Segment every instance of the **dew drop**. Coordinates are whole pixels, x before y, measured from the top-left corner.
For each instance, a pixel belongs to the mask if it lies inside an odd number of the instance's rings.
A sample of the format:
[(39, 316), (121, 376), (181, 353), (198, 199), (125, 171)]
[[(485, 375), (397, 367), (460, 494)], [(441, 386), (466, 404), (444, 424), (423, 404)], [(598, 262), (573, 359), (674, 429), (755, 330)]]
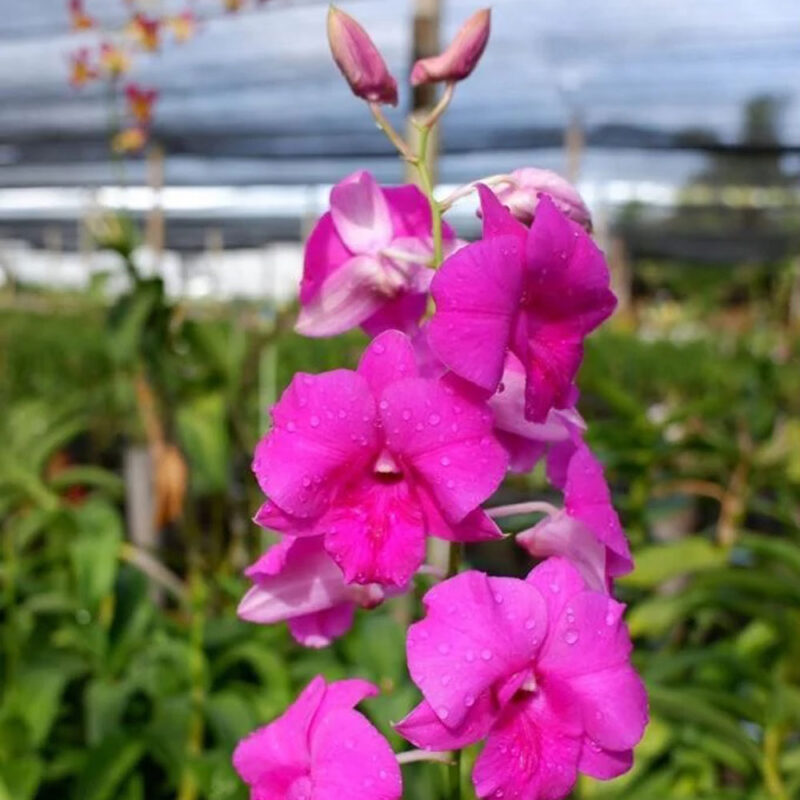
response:
[(613, 611), (609, 611), (606, 616), (605, 621), (606, 625), (610, 627), (614, 625), (616, 621), (616, 617)]
[(464, 703), (466, 707), (470, 708), (474, 705), (475, 701), (475, 697), (471, 694), (467, 694), (464, 699)]
[(442, 456), (440, 460), (441, 465), (444, 466), (448, 466), (452, 463), (451, 462), (450, 458), (446, 456)]
[(488, 661), (492, 659), (493, 655), (490, 649), (485, 649), (481, 651), (481, 657), (484, 661)]
[(525, 621), (524, 625), (526, 630), (532, 630), (536, 627), (536, 622), (533, 618), (529, 618)]
[(310, 418), (310, 423), (311, 427), (315, 428), (319, 427), (320, 423), (320, 420), (318, 416), (314, 415)]
[(381, 400), (379, 404), (380, 410), (384, 410), (388, 409), (389, 405), (388, 401), (384, 400)]
[(402, 418), (407, 421), (411, 418), (411, 411), (408, 409), (404, 409), (402, 412)]
[(446, 643), (442, 643), (438, 645), (438, 650), (440, 654), (445, 655), (449, 652), (450, 648), (450, 646)]
[(469, 650), (465, 653), (465, 660), (468, 662), (472, 663), (475, 659), (475, 655), (473, 651)]
[(292, 432), (296, 431), (296, 425), (293, 421), (289, 421), (288, 423), (287, 421), (286, 427), (287, 431)]
[(441, 422), (441, 418), (439, 414), (433, 413), (428, 416), (428, 423), (432, 426), (437, 426)]
[(438, 709), (438, 716), (443, 720), (447, 719), (449, 715), (449, 710), (445, 707), (443, 706)]
[(560, 592), (560, 586), (558, 583), (554, 582), (550, 584), (550, 589), (553, 593), (557, 593), (556, 594)]
[(455, 486), (455, 482), (453, 479), (449, 479), (446, 483), (446, 487), (449, 489), (453, 489)]
[(446, 674), (442, 676), (441, 681), (441, 685), (445, 686), (449, 685), (451, 681), (451, 676), (447, 674)]
[(564, 641), (569, 645), (573, 645), (577, 642), (579, 637), (578, 632), (574, 629), (570, 629), (565, 632), (564, 637)]
[(504, 599), (503, 595), (499, 592), (494, 593), (494, 601), (499, 604), (503, 603)]

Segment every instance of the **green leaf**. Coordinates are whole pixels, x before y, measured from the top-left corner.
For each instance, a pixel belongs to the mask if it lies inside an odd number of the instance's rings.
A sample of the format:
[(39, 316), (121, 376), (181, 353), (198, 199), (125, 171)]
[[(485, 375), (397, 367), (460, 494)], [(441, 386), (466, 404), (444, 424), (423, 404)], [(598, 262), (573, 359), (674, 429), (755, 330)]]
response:
[(53, 665), (29, 665), (22, 668), (6, 694), (6, 700), (2, 708), (2, 717), (6, 719), (18, 718), (24, 722), (29, 733), (32, 744), (37, 747), (44, 742), (52, 726), (58, 712), (60, 699), (70, 675), (60, 664)]
[(126, 738), (125, 733), (119, 733), (105, 739), (88, 753), (85, 767), (74, 786), (72, 794), (73, 800), (116, 800), (119, 787), (143, 755), (144, 747), (142, 741)]
[(36, 793), (42, 778), (44, 765), (42, 759), (35, 755), (28, 755), (6, 762), (0, 761), (0, 800), (32, 800)]
[(70, 555), (75, 576), (78, 597), (85, 607), (91, 610), (96, 610), (102, 598), (111, 592), (117, 572), (119, 546), (123, 537), (122, 525), (118, 512), (110, 505), (100, 500), (92, 499), (75, 509), (73, 513), (78, 532), (76, 537), (70, 544)]
[(721, 566), (727, 562), (728, 555), (727, 550), (716, 546), (704, 539), (693, 537), (664, 545), (654, 545), (640, 550), (636, 555), (634, 572), (617, 580), (621, 585), (642, 588), (651, 588), (659, 585), (672, 578), (689, 573)]

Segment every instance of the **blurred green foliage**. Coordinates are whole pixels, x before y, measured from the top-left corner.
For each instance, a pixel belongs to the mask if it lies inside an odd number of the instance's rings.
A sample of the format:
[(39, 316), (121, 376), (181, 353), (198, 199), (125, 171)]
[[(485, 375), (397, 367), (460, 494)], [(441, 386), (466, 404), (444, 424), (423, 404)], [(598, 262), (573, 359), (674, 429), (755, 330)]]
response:
[[(233, 611), (244, 587), (239, 568), (262, 549), (262, 535), (248, 521), (260, 498), (249, 472), (250, 452), (265, 423), (265, 409), (296, 370), (317, 371), (354, 363), (364, 340), (356, 334), (333, 341), (306, 341), (288, 331), (287, 320), (246, 305), (184, 309), (168, 302), (158, 281), (143, 280), (108, 312), (96, 297), (36, 296), (36, 309), (0, 313), (0, 520), (2, 543), (0, 614), (0, 800), (162, 800), (237, 800), (246, 796), (229, 763), (237, 739), (280, 713), (310, 677), (359, 675), (377, 682), (384, 692), (365, 707), (398, 749), (404, 745), (389, 729), (419, 698), (404, 666), (404, 625), (419, 610), (405, 598), (359, 616), (354, 631), (326, 651), (307, 651), (294, 644), (282, 626), (266, 628), (238, 622)], [(607, 784), (582, 779), (575, 798), (725, 798), (790, 800), (800, 795), (800, 337), (784, 323), (782, 278), (744, 272), (691, 275), (648, 266), (640, 273), (652, 284), (648, 299), (590, 341), (581, 380), (581, 406), (636, 552), (637, 569), (618, 586), (636, 643), (635, 658), (649, 685), (652, 721), (630, 774)], [(122, 462), (125, 447), (144, 441), (133, 384), (137, 369), (145, 369), (166, 406), (163, 417), (189, 463), (189, 493), (184, 517), (162, 531), (162, 549), (144, 561), (125, 538)], [(448, 798), (445, 767), (417, 763), (404, 768), (407, 798)], [(521, 574), (531, 566), (510, 543), (468, 553), (473, 564)], [(498, 494), (504, 502), (547, 490), (540, 473), (508, 481)]]

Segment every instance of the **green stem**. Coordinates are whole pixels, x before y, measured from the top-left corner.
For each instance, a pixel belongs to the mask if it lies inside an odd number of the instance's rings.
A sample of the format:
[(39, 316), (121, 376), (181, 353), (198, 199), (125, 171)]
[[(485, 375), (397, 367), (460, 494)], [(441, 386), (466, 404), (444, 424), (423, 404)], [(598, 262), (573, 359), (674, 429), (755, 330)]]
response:
[(784, 734), (781, 726), (774, 726), (766, 729), (763, 742), (764, 758), (763, 768), (765, 784), (770, 796), (776, 800), (789, 800), (789, 796), (782, 779), (779, 763)]
[(16, 595), (16, 573), (17, 565), (14, 529), (11, 521), (5, 521), (3, 535), (5, 576), (4, 583), (4, 600), (6, 619), (5, 623), (6, 645), (6, 664), (5, 685), (10, 693), (14, 682), (18, 659), (18, 637), (16, 629), (16, 613), (15, 609)]
[(420, 128), (420, 139), (419, 152), (414, 163), (419, 175), (422, 188), (429, 202), (432, 216), (432, 230), (434, 254), (433, 261), (433, 268), (436, 269), (441, 265), (443, 258), (442, 229), (442, 210), (434, 195), (433, 179), (428, 161), (428, 150), (430, 134), (434, 127), (425, 126)]

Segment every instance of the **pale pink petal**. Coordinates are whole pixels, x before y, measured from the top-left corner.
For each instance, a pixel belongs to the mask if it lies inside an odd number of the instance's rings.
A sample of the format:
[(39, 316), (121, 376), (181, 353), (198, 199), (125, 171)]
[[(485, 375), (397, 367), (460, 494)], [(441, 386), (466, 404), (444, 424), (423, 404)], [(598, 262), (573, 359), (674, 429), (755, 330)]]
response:
[(336, 231), (330, 212), (326, 212), (318, 221), (311, 233), (305, 247), (303, 276), (300, 287), (300, 304), (308, 303), (318, 291), (327, 276), (354, 255), (345, 245)]
[(633, 750), (618, 751), (606, 750), (592, 740), (584, 738), (578, 768), (580, 772), (601, 780), (609, 780), (627, 772), (633, 764)]
[(352, 625), (355, 608), (354, 603), (343, 603), (331, 608), (292, 618), (288, 620), (288, 628), (294, 639), (303, 646), (316, 649), (327, 647), (335, 639), (346, 633)]
[(518, 700), (506, 709), (499, 723), (489, 734), (486, 745), (475, 764), (473, 779), (478, 797), (483, 798), (502, 797), (509, 800), (559, 800), (569, 793), (577, 777), (577, 767), (581, 746), (579, 731), (570, 717), (569, 706), (552, 692), (540, 691), (526, 700)]
[(548, 447), (544, 442), (532, 441), (523, 437), (496, 429), (495, 434), (497, 439), (507, 452), (509, 459), (509, 471), (524, 474), (530, 472), (544, 455)]
[(377, 583), (382, 585), (405, 586), (425, 558), (425, 533), (421, 511), (409, 493), (408, 485), (398, 476), (390, 475), (385, 479), (378, 475), (355, 484), (338, 500), (321, 521), (320, 528), (326, 530), (325, 547), (344, 572), (346, 581), (361, 584)]
[(269, 624), (331, 609), (351, 600), (351, 596), (341, 571), (322, 547), (322, 537), (305, 537), (299, 540), (288, 537), (273, 547), (245, 572), (254, 584), (241, 601), (237, 613), (242, 619), (263, 624)]
[(373, 254), (383, 247), (387, 246), (393, 237), (393, 229), (388, 204), (380, 187), (369, 172), (357, 171), (343, 180), (332, 189), (330, 200), (332, 219), (337, 232), (347, 247), (353, 252), (359, 254), (368, 253)]
[(417, 747), (425, 749), (442, 751), (460, 749), (483, 739), (497, 720), (497, 708), (490, 691), (486, 690), (477, 697), (459, 726), (449, 727), (442, 722), (425, 699), (401, 721), (394, 726), (398, 733)]
[(310, 756), (308, 739), (312, 721), (326, 690), (325, 681), (318, 675), (308, 685), (282, 716), (251, 734), (239, 743), (233, 755), (233, 765), (245, 782), (252, 786), (257, 792), (262, 789), (265, 797), (268, 790), (278, 794), (282, 791), (286, 793), (293, 782), (307, 773), (310, 767)]
[(564, 556), (577, 567), (588, 587), (596, 591), (605, 592), (608, 588), (606, 569), (606, 549), (593, 532), (580, 522), (562, 511), (551, 516), (547, 516), (535, 526), (517, 535), (516, 542), (535, 557)]
[(334, 336), (359, 325), (372, 316), (386, 304), (387, 298), (380, 288), (383, 268), (374, 255), (358, 255), (352, 257), (328, 275), (313, 297), (301, 306), (295, 327), (298, 333), (311, 337), (321, 337)]
[(365, 800), (398, 800), (402, 792), (402, 781), (399, 766), (392, 750), (385, 738), (358, 712), (347, 710), (337, 710), (326, 715), (314, 728), (311, 739), (313, 795), (313, 800), (346, 800), (358, 798)]
[(373, 340), (362, 354), (357, 371), (366, 379), (375, 397), (379, 398), (386, 387), (401, 378), (414, 377), (418, 374), (415, 352), (409, 337), (395, 329), (383, 333)]
[(285, 512), (301, 518), (317, 516), (327, 505), (338, 488), (338, 479), (361, 468), (371, 456), (377, 442), (374, 399), (364, 378), (349, 370), (337, 370), (314, 376), (298, 373), (272, 410), (273, 428), (259, 443), (256, 449), (253, 468), (262, 490)]
[(429, 344), (436, 356), (457, 375), (489, 391), (495, 390), (501, 378), (504, 360), (521, 297), (523, 254), (520, 239), (514, 236), (503, 236), (474, 243), (459, 250), (445, 261), (432, 281), (431, 292), (436, 303), (436, 311), (427, 328)]
[(481, 572), (470, 571), (458, 575), (431, 589), (424, 598), (426, 618), (410, 627), (407, 642), (408, 665), (411, 676), (441, 721), (450, 728), (458, 728), (482, 693), (490, 689), (495, 683), (530, 665), (542, 642), (547, 623), (545, 605), (539, 592), (525, 582), (509, 578), (490, 578)]
[(634, 568), (628, 542), (617, 514), (613, 507), (610, 492), (605, 479), (602, 465), (584, 442), (579, 442), (576, 450), (568, 465), (564, 493), (566, 510), (569, 515), (583, 523), (610, 550), (608, 572), (613, 577), (626, 574)]
[(507, 465), (507, 454), (492, 435), (492, 416), (485, 404), (476, 402), (455, 390), (449, 383), (420, 379), (399, 380), (386, 389), (378, 406), (389, 449), (412, 467), (429, 488), (447, 519), (458, 523), (477, 507), (497, 488), (504, 477)]

